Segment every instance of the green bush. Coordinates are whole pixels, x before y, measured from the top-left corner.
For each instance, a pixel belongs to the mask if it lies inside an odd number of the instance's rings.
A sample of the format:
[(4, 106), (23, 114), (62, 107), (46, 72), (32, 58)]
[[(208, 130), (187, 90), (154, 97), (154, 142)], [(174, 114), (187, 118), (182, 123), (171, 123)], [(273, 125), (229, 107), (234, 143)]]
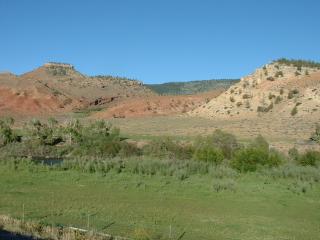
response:
[(21, 139), (15, 132), (12, 128), (12, 126), (14, 123), (14, 119), (10, 118), (6, 118), (1, 120), (0, 121), (0, 147), (2, 144), (2, 146), (7, 144), (10, 143), (20, 141)]
[(217, 165), (221, 163), (223, 161), (224, 157), (222, 150), (208, 145), (207, 145), (197, 148), (194, 154), (194, 159), (201, 161), (212, 163), (216, 164)]
[(177, 143), (178, 142), (171, 140), (173, 139), (166, 137), (168, 138), (163, 138), (155, 140), (154, 140), (143, 148), (143, 154), (154, 157), (162, 158), (179, 159), (191, 159), (193, 155), (194, 151), (194, 149), (192, 145), (186, 144), (185, 145)]
[(232, 166), (236, 169), (242, 172), (255, 171), (256, 171), (258, 166), (261, 165), (265, 165), (267, 161), (268, 157), (268, 152), (264, 151), (263, 149), (255, 148), (244, 148), (246, 149), (242, 149), (237, 152), (232, 160)]
[(242, 172), (255, 171), (261, 166), (265, 166), (272, 167), (279, 166), (283, 160), (283, 158), (277, 151), (273, 150), (269, 150), (269, 144), (262, 136), (258, 136), (251, 145), (245, 148), (238, 150), (232, 160), (231, 165), (236, 169)]
[(236, 138), (233, 134), (228, 133), (218, 129), (214, 131), (214, 132), (211, 136), (205, 137), (200, 137), (196, 140), (195, 149), (200, 149), (204, 147), (207, 148), (212, 148), (217, 150), (217, 149), (222, 151), (224, 158), (228, 159), (232, 158), (233, 153), (237, 150), (240, 146)]
[(49, 119), (48, 124), (40, 122), (38, 119), (34, 119), (28, 123), (25, 127), (27, 129), (28, 139), (31, 142), (36, 145), (50, 145), (52, 146), (57, 144), (63, 141), (63, 139), (59, 128), (57, 128), (57, 121), (53, 119)]
[(307, 166), (317, 166), (320, 162), (320, 152), (316, 151), (309, 150), (303, 154), (298, 158), (298, 162), (300, 165)]

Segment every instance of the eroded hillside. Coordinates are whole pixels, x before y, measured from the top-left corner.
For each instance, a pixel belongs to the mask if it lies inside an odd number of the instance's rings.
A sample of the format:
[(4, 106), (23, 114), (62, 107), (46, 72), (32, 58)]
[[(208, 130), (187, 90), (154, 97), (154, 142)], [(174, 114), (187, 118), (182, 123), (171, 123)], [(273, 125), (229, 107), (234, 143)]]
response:
[(224, 93), (218, 97), (213, 99), (209, 102), (190, 112), (191, 115), (212, 118), (239, 118), (262, 117), (281, 117), (283, 118), (308, 116), (310, 118), (318, 118), (320, 114), (320, 66), (316, 65), (307, 64), (308, 62), (296, 64), (296, 61), (281, 61), (275, 61), (258, 69), (252, 74), (242, 78), (240, 82), (232, 86)]
[(152, 96), (156, 94), (142, 84), (141, 82), (124, 78), (108, 76), (98, 76), (92, 77), (79, 73), (71, 64), (51, 63), (47, 63), (42, 66), (32, 71), (19, 76), (9, 73), (0, 74), (0, 115), (37, 115), (71, 111), (76, 109), (89, 108), (95, 106), (107, 106), (125, 98)]

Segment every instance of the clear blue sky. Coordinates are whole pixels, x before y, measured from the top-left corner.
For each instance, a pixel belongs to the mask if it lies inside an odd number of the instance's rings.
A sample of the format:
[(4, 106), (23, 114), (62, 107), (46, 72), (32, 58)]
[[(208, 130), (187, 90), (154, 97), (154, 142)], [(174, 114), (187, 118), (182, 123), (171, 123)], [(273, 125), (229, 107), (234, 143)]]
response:
[(52, 1), (40, 0), (0, 0), (0, 70), (9, 70), (17, 74), (33, 69), (48, 61), (70, 62), (80, 71), (88, 75), (107, 74), (123, 76), (139, 79), (147, 83), (219, 78), (236, 78), (247, 74), (273, 59), (281, 57), (309, 59), (320, 62), (320, 0), (314, 0), (156, 0), (56, 0)]

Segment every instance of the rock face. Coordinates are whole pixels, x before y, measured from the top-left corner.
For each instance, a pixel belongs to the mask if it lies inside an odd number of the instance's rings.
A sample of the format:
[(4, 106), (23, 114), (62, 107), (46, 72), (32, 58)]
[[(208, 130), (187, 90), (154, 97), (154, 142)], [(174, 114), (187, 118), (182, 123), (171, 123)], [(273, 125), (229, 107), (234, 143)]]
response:
[(292, 64), (286, 64), (279, 62), (273, 62), (258, 69), (253, 73), (245, 77), (241, 78), (240, 82), (232, 86), (224, 93), (189, 113), (193, 115), (210, 118), (247, 118), (275, 114), (292, 117), (306, 115), (319, 115), (320, 111), (320, 71), (318, 67), (302, 66), (295, 66)]

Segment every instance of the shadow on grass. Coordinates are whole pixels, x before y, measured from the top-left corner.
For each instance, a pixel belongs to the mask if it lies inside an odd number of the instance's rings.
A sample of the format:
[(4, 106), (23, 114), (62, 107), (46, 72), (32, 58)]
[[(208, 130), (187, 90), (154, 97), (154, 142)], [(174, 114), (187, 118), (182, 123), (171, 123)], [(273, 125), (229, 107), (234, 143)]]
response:
[(8, 231), (2, 230), (0, 230), (0, 239), (3, 240), (40, 240), (40, 239), (22, 235), (13, 233)]

